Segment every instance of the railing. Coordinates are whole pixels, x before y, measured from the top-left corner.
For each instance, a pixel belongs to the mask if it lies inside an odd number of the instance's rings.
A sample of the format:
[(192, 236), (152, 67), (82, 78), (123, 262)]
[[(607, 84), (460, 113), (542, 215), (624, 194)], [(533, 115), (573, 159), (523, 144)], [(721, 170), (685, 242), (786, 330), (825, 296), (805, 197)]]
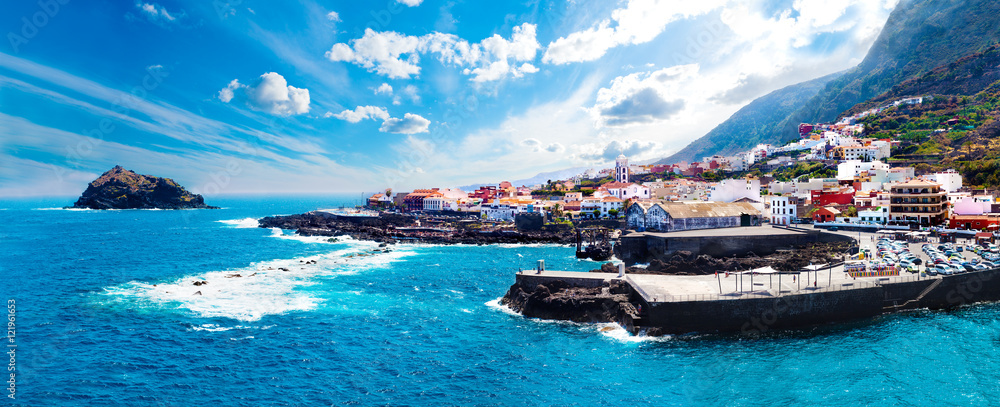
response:
[(919, 275), (890, 277), (881, 277), (874, 281), (855, 281), (831, 285), (814, 287), (806, 287), (794, 290), (781, 290), (775, 294), (768, 290), (746, 291), (741, 291), (719, 294), (705, 294), (671, 295), (662, 298), (649, 296), (629, 279), (629, 283), (649, 301), (656, 302), (681, 302), (704, 301), (736, 300), (745, 299), (765, 299), (769, 298), (776, 299), (789, 296), (806, 295), (815, 293), (834, 292), (875, 288), (890, 284), (902, 283), (933, 279), (936, 277), (922, 277)]

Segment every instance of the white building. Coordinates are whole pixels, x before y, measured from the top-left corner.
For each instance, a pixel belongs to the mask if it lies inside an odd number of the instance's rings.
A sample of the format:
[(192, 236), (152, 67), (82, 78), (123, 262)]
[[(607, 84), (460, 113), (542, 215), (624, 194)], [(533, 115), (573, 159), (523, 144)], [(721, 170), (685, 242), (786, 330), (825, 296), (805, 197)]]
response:
[(632, 183), (609, 182), (611, 183), (604, 184), (602, 187), (607, 189), (610, 195), (622, 200), (626, 200), (634, 198), (639, 199), (651, 199), (651, 191), (648, 187)]
[(949, 193), (958, 191), (962, 186), (962, 176), (953, 169), (950, 169), (946, 171), (935, 173), (930, 176), (930, 179), (934, 182), (942, 185), (942, 189)]
[(889, 165), (879, 161), (865, 162), (857, 160), (850, 160), (838, 164), (838, 180), (854, 180), (855, 177), (860, 175), (863, 176), (869, 175), (868, 173), (874, 170), (888, 171), (890, 167)]
[(770, 197), (770, 211), (769, 215), (771, 224), (782, 225), (792, 224), (798, 216), (797, 211), (796, 198), (788, 196), (773, 196)]
[(623, 155), (619, 155), (616, 160), (615, 173), (615, 181), (621, 183), (629, 183), (629, 170), (628, 159)]
[(454, 211), (458, 211), (458, 200), (441, 196), (431, 196), (433, 197), (428, 197), (423, 200), (424, 211), (444, 211), (442, 210)]
[(760, 196), (761, 188), (759, 179), (727, 179), (718, 183), (709, 193), (709, 200), (716, 202), (733, 202), (743, 198), (747, 198), (757, 202), (762, 201)]
[(869, 223), (883, 225), (887, 223), (889, 219), (889, 205), (884, 205), (879, 207), (875, 207), (871, 209), (863, 210), (858, 210), (857, 222), (864, 224)]

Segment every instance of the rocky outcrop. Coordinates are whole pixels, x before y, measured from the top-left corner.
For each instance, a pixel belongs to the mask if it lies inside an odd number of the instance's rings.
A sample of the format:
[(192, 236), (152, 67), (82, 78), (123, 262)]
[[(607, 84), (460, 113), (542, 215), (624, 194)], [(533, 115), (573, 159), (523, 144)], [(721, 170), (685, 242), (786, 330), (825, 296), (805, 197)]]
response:
[(527, 287), (515, 282), (501, 300), (501, 303), (527, 317), (536, 318), (596, 323), (607, 322), (623, 322), (627, 314), (634, 314), (635, 310), (629, 302), (628, 287), (621, 281), (610, 282), (601, 287), (574, 287), (563, 281), (554, 280), (548, 283)]
[(106, 209), (217, 209), (217, 207), (206, 205), (202, 196), (191, 193), (171, 179), (138, 174), (120, 166), (116, 166), (90, 183), (82, 195), (74, 204), (73, 208)]
[(404, 242), (411, 243), (462, 244), (480, 245), (487, 244), (519, 244), (542, 243), (565, 244), (575, 243), (575, 233), (571, 230), (509, 231), (484, 231), (475, 229), (440, 226), (422, 229), (417, 228), (415, 216), (389, 213), (382, 213), (376, 217), (363, 217), (337, 216), (322, 212), (312, 212), (303, 214), (265, 217), (258, 221), (259, 227), (295, 230), (297, 234), (304, 236), (350, 236), (355, 239), (388, 243)]

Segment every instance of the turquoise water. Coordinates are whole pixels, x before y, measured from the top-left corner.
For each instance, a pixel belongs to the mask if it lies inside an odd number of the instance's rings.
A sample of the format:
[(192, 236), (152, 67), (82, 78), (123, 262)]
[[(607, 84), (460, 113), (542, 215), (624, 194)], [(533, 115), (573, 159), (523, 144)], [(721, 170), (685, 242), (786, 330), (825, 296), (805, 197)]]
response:
[(128, 405), (147, 406), (234, 405), (746, 405), (998, 405), (1000, 396), (1000, 305), (989, 304), (948, 312), (918, 312), (810, 330), (773, 333), (761, 338), (709, 335), (657, 338), (630, 337), (618, 328), (523, 319), (495, 305), (510, 285), (518, 265), (530, 269), (535, 259), (545, 259), (549, 269), (589, 270), (597, 264), (573, 258), (573, 248), (558, 246), (397, 246), (393, 252), (369, 255), (375, 245), (357, 241), (327, 242), (254, 227), (250, 218), (330, 207), (357, 197), (243, 197), (209, 200), (225, 209), (185, 211), (81, 211), (50, 209), (71, 203), (73, 198), (0, 202), (0, 300), (16, 300), (16, 400), (3, 399), (16, 405)]

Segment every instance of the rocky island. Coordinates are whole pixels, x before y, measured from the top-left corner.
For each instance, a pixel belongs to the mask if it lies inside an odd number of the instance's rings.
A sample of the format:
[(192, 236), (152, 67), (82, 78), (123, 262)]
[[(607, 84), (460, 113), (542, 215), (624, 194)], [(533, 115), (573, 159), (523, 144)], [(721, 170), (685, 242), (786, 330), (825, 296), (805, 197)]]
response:
[(73, 204), (72, 208), (107, 209), (218, 209), (218, 207), (206, 205), (201, 195), (191, 193), (171, 179), (138, 174), (120, 166), (116, 166), (90, 183), (79, 199)]

